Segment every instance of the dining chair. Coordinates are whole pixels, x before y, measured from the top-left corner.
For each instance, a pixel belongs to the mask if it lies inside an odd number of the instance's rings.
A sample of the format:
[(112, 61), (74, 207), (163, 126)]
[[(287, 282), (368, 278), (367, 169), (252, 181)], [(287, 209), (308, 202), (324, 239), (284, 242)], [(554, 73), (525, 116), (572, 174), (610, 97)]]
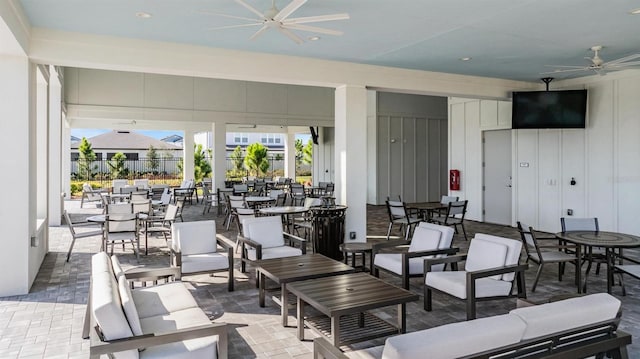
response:
[(215, 195), (209, 191), (209, 186), (203, 182), (202, 186), (203, 192), (202, 200), (203, 206), (203, 215), (209, 212), (215, 201)]
[[(561, 217), (561, 226), (562, 232), (573, 231), (599, 231), (599, 223), (597, 217), (590, 218), (572, 217)], [(600, 247), (587, 247), (583, 258), (588, 264), (585, 273), (585, 284), (586, 282), (586, 278), (590, 272), (593, 263), (596, 263), (596, 269), (595, 274), (598, 275), (602, 264), (606, 264), (606, 255), (604, 250)]]
[(137, 219), (137, 215), (133, 213), (133, 205), (129, 203), (124, 204), (112, 204), (108, 205), (105, 223), (105, 252), (108, 245), (111, 244), (111, 255), (113, 255), (114, 247), (116, 243), (121, 243), (124, 251), (125, 243), (130, 243), (136, 255), (136, 258), (139, 262), (139, 224)]
[(237, 217), (236, 213), (236, 209), (241, 208), (247, 208), (247, 206), (243, 196), (233, 195), (229, 195), (227, 201), (229, 209), (226, 222), (226, 229), (228, 230), (232, 221)]
[(144, 189), (145, 191), (149, 189), (149, 180), (147, 179), (134, 179), (133, 184), (133, 185), (138, 187), (140, 189)]
[(79, 207), (83, 208), (84, 203), (93, 202), (98, 202), (102, 205), (103, 201), (102, 191), (98, 191), (93, 189), (89, 183), (85, 183), (82, 185), (83, 191), (81, 201), (81, 206)]
[(443, 225), (448, 226), (453, 226), (457, 234), (459, 225), (462, 229), (466, 241), (467, 239), (466, 231), (464, 225), (464, 219), (466, 212), (468, 200), (460, 201), (449, 202), (447, 208), (445, 215), (435, 215), (431, 218), (432, 222)]
[(142, 226), (141, 231), (144, 232), (145, 238), (145, 255), (148, 254), (148, 238), (149, 234), (155, 234), (159, 233), (163, 235), (163, 236), (167, 244), (169, 239), (168, 237), (171, 233), (171, 226), (175, 221), (177, 217), (178, 207), (174, 204), (168, 204), (165, 211), (162, 216), (149, 216), (144, 219), (144, 226)]
[(562, 277), (564, 273), (566, 263), (574, 264), (576, 271), (580, 270), (579, 263), (579, 259), (574, 255), (566, 252), (567, 249), (575, 251), (575, 245), (560, 244), (558, 239), (554, 236), (538, 236), (537, 232), (532, 227), (518, 221), (517, 225), (527, 257), (527, 262), (532, 261), (538, 265), (535, 279), (531, 291), (534, 293), (544, 266), (547, 263), (558, 263), (558, 281), (562, 281)]
[(135, 202), (145, 201), (149, 199), (149, 192), (147, 191), (135, 191), (137, 192), (132, 192), (130, 195), (130, 201)]
[[(69, 262), (72, 251), (75, 243), (77, 239), (79, 239), (99, 236), (102, 243), (103, 239), (104, 233), (102, 226), (98, 223), (86, 222), (74, 223), (72, 222), (68, 212), (66, 210), (62, 213), (67, 224), (72, 237), (72, 238), (66, 258), (66, 262)], [(81, 228), (87, 228), (91, 230), (77, 230)]]
[(386, 200), (387, 211), (389, 216), (389, 224), (387, 232), (387, 240), (389, 240), (390, 234), (392, 229), (394, 225), (399, 225), (404, 234), (405, 240), (409, 239), (412, 227), (421, 221), (417, 216), (410, 216), (407, 211), (406, 206), (404, 202), (396, 201)]
[(121, 193), (120, 190), (123, 187), (127, 185), (128, 185), (128, 180), (124, 179), (115, 179), (113, 180), (112, 181), (112, 188), (111, 193), (113, 194), (117, 194)]

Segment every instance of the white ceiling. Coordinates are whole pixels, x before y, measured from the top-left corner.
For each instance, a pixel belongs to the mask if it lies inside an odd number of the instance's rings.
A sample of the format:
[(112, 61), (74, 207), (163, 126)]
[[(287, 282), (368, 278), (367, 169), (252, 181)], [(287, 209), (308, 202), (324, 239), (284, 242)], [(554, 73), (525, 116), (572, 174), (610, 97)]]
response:
[[(254, 41), (248, 38), (259, 28), (251, 27), (214, 30), (209, 28), (247, 23), (241, 20), (208, 15), (204, 11), (247, 17), (256, 16), (232, 0), (20, 0), (32, 26), (76, 32), (200, 45), (211, 47), (335, 60), (413, 69), (538, 82), (541, 72), (554, 70), (544, 65), (588, 65), (584, 57), (592, 55), (591, 46), (604, 45), (601, 56), (605, 61), (640, 52), (640, 15), (631, 15), (629, 11), (640, 7), (640, 1), (634, 0), (382, 0), (309, 0), (290, 17), (323, 15), (347, 12), (351, 18), (346, 20), (310, 24), (345, 32), (342, 36), (321, 35), (320, 41), (307, 41), (300, 46), (276, 31), (270, 30)], [(271, 6), (271, 0), (246, 0), (251, 6), (266, 10)], [(147, 12), (153, 16), (147, 19), (136, 17), (136, 12)], [(281, 10), (290, 0), (276, 0), (276, 6)], [(586, 72), (571, 75), (572, 77), (594, 75)], [(298, 32), (300, 36), (307, 38), (315, 34)], [(567, 74), (556, 74), (556, 78), (569, 78)], [(471, 61), (461, 62), (461, 57), (472, 57)]]

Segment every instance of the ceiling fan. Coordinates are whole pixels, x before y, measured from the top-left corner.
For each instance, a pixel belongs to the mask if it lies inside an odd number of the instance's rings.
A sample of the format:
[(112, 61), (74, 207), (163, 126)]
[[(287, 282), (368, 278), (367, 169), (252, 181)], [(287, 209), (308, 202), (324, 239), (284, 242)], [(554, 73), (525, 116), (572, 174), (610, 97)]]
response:
[(272, 0), (271, 8), (263, 12), (260, 11), (243, 0), (233, 0), (257, 16), (257, 18), (252, 18), (202, 11), (201, 12), (206, 14), (223, 17), (241, 20), (250, 22), (246, 24), (232, 25), (212, 28), (211, 30), (215, 30), (257, 26), (261, 26), (249, 39), (254, 40), (269, 29), (276, 29), (296, 43), (300, 44), (304, 42), (304, 39), (292, 31), (293, 30), (339, 36), (344, 32), (335, 30), (306, 25), (308, 23), (341, 20), (349, 19), (349, 15), (345, 13), (293, 18), (288, 17), (308, 1), (306, 0), (293, 0), (281, 10), (277, 9), (275, 5), (275, 0)]
[(607, 71), (611, 71), (620, 70), (627, 67), (631, 67), (640, 65), (640, 61), (632, 61), (640, 58), (640, 54), (634, 54), (617, 59), (605, 62), (599, 55), (599, 53), (603, 48), (603, 46), (598, 45), (590, 48), (594, 53), (594, 57), (584, 57), (592, 63), (586, 66), (573, 66), (551, 65), (547, 65), (549, 66), (558, 68), (553, 71), (540, 73), (543, 74), (553, 74), (570, 72), (593, 71), (600, 75), (605, 75)]

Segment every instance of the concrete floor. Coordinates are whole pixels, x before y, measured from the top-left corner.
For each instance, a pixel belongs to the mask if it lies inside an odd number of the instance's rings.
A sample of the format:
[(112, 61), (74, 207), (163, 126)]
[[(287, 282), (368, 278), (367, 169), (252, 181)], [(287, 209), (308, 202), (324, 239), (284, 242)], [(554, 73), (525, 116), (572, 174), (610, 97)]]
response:
[[(81, 338), (81, 333), (89, 284), (90, 256), (99, 250), (99, 238), (89, 238), (76, 243), (70, 262), (66, 264), (65, 259), (71, 237), (67, 227), (50, 227), (50, 250), (28, 295), (0, 298), (0, 358), (88, 358), (89, 342)], [(228, 322), (230, 345), (229, 350), (230, 358), (312, 358), (312, 342), (308, 340), (301, 342), (296, 338), (294, 310), (290, 312), (289, 328), (281, 327), (278, 307), (268, 298), (266, 308), (259, 308), (253, 270), (244, 274), (239, 272), (239, 262), (236, 262), (236, 291), (229, 293), (226, 288), (226, 277), (221, 273), (213, 277), (202, 275), (182, 278), (202, 308), (215, 322)], [(427, 313), (422, 308), (422, 299), (407, 306), (408, 332), (465, 320), (465, 303), (434, 293), (434, 311)], [(621, 296), (620, 287), (614, 288), (614, 295), (623, 301), (622, 329), (633, 334), (635, 344), (629, 348), (630, 358), (640, 358), (640, 282), (628, 277), (626, 298)], [(541, 301), (555, 295), (576, 292), (572, 280), (573, 268), (569, 265), (565, 281), (557, 281), (557, 266), (546, 267), (535, 294), (529, 292), (537, 268), (533, 263), (526, 275), (529, 299)], [(125, 268), (136, 266), (160, 267), (169, 265), (169, 257), (164, 238), (151, 238), (149, 255), (142, 256), (139, 264), (130, 248), (114, 248)], [(368, 235), (385, 235), (388, 222), (384, 206), (368, 206)], [(468, 221), (466, 225), (469, 238), (478, 232), (514, 238), (518, 238), (515, 228)], [(223, 218), (216, 216), (216, 208), (203, 216), (201, 205), (186, 205), (184, 215), (185, 221), (215, 219), (218, 224), (218, 231), (233, 239), (237, 233), (233, 230), (227, 232), (221, 225)], [(479, 303), (477, 316), (482, 317), (506, 313), (515, 307), (516, 299)], [(74, 222), (92, 214), (101, 213), (93, 204), (81, 210), (78, 201), (71, 201), (65, 204)], [(605, 291), (605, 275), (589, 277), (589, 293)], [(342, 347), (347, 350), (383, 344), (383, 338)], [(395, 308), (385, 308), (374, 312), (381, 317), (392, 320), (395, 316)], [(411, 290), (422, 297), (421, 278), (411, 280)], [(453, 245), (466, 249), (468, 244), (461, 235), (456, 235)], [(383, 274), (381, 278), (399, 286), (400, 279)], [(304, 338), (313, 338), (317, 334), (307, 329)], [(629, 250), (632, 257), (637, 254)]]

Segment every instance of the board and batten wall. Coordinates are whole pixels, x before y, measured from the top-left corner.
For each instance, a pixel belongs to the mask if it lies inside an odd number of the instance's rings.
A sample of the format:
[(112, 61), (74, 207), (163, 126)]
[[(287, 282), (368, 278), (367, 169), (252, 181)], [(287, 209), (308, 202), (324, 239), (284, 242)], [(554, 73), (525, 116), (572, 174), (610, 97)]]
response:
[[(627, 71), (620, 74), (610, 74), (605, 77), (592, 77), (558, 82), (554, 89), (588, 88), (588, 123), (586, 129), (538, 129), (512, 130), (513, 214), (512, 226), (521, 221), (543, 231), (556, 232), (560, 230), (560, 217), (567, 216), (567, 209), (573, 209), (573, 217), (598, 217), (601, 230), (607, 230), (640, 235), (640, 148), (640, 71)], [(486, 100), (449, 98), (450, 135), (450, 168), (461, 169), (461, 191), (450, 192), (470, 201), (467, 219), (482, 220), (482, 156), (481, 131), (510, 128), (510, 102)], [(575, 186), (570, 184), (572, 177), (576, 182)]]
[(388, 196), (393, 199), (400, 195), (405, 202), (437, 201), (446, 191), (447, 161), (447, 99), (443, 97), (377, 92), (377, 118), (375, 140), (377, 144), (376, 153), (377, 178), (376, 185), (377, 198), (368, 200), (377, 204), (383, 204)]

